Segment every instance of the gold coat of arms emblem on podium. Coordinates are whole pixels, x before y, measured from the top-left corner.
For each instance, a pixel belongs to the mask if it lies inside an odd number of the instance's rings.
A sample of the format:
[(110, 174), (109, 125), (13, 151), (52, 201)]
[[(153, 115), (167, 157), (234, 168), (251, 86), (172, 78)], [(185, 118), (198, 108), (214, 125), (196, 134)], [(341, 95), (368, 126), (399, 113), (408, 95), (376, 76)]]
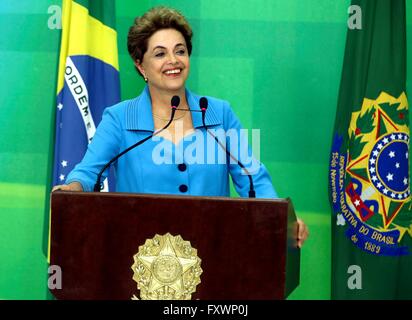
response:
[[(138, 253), (133, 256), (134, 260), (132, 267), (134, 273), (133, 280), (137, 281), (137, 286), (140, 291), (140, 299), (147, 300), (190, 300), (192, 293), (196, 292), (196, 287), (200, 282), (200, 276), (203, 271), (201, 268), (201, 260), (197, 255), (197, 250), (191, 247), (190, 241), (184, 241), (180, 235), (173, 236), (169, 233), (162, 235), (155, 235), (153, 239), (147, 239), (144, 245), (140, 246)], [(139, 299), (134, 294), (133, 299)]]

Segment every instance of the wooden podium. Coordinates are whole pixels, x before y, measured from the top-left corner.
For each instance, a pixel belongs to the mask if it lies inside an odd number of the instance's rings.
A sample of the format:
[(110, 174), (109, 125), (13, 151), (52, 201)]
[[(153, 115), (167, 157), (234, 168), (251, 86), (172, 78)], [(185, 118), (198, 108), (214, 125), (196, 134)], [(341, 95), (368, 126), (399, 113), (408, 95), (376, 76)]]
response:
[(133, 277), (134, 256), (147, 239), (152, 239), (156, 234), (163, 235), (169, 233), (174, 236), (179, 235), (196, 249), (201, 262), (202, 273), (192, 299), (209, 300), (261, 300), (284, 299), (299, 285), (300, 261), (300, 250), (296, 246), (296, 217), (290, 199), (269, 200), (265, 199), (173, 196), (114, 193), (92, 193), (56, 191), (51, 194), (51, 233), (50, 264), (60, 266), (62, 273), (62, 289), (51, 290), (56, 299), (131, 299), (134, 295), (139, 298), (139, 291)]

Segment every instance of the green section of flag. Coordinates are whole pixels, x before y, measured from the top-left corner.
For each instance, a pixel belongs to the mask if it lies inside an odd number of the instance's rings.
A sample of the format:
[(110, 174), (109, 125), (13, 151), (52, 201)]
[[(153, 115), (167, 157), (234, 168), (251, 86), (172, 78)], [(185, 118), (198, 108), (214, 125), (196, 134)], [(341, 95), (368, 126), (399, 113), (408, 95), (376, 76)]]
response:
[[(365, 99), (377, 100), (383, 91), (395, 99), (406, 93), (406, 8), (404, 0), (352, 0), (352, 10), (349, 20), (354, 28), (348, 28), (343, 69), (335, 123), (333, 150), (343, 156), (347, 154), (341, 151), (348, 149), (348, 155), (344, 187), (349, 186), (349, 182), (361, 181), (363, 192), (359, 190), (360, 199), (350, 199), (348, 192), (344, 201), (353, 207), (349, 210), (355, 213), (360, 209), (354, 207), (361, 201), (374, 213), (372, 217), (364, 222), (365, 226), (373, 227), (380, 231), (385, 231), (400, 227), (405, 231), (398, 246), (408, 248), (412, 253), (412, 218), (410, 201), (405, 203), (393, 222), (385, 230), (382, 224), (384, 213), (390, 215), (401, 202), (389, 201), (368, 176), (370, 154), (366, 145), (374, 145), (379, 138), (391, 131), (406, 132), (409, 124), (408, 108), (399, 109), (399, 103), (377, 103), (365, 109)], [(356, 245), (361, 237), (359, 232), (349, 236), (345, 233), (350, 229), (349, 222), (343, 227), (336, 215), (345, 216), (343, 207), (340, 202), (334, 203), (333, 192), (334, 188), (331, 183), (331, 203), (336, 205), (332, 218), (332, 299), (412, 299), (412, 254), (401, 256), (367, 252), (375, 250), (367, 242), (362, 249)], [(372, 194), (378, 194), (374, 205), (368, 204)], [(336, 139), (337, 135), (343, 138), (341, 149)], [(385, 201), (389, 202), (385, 210), (383, 205)], [(353, 164), (352, 159), (362, 159)], [(365, 166), (360, 165), (361, 161), (366, 161)], [(331, 161), (331, 173), (334, 166)], [(371, 178), (373, 173), (369, 171)]]
[[(345, 54), (345, 59), (343, 71), (337, 112), (339, 116), (338, 128), (346, 131), (350, 120), (350, 113), (346, 110), (356, 111), (361, 105), (362, 101), (365, 97), (375, 99), (383, 89), (397, 98), (405, 89), (406, 77), (406, 17), (404, 1), (378, 0), (354, 0), (351, 5), (360, 7), (361, 13), (361, 29), (348, 29)], [(359, 20), (351, 22), (357, 24)]]
[(115, 4), (114, 0), (75, 0), (73, 1), (83, 6), (89, 10), (89, 14), (93, 17), (99, 20), (106, 25), (114, 29), (115, 29)]

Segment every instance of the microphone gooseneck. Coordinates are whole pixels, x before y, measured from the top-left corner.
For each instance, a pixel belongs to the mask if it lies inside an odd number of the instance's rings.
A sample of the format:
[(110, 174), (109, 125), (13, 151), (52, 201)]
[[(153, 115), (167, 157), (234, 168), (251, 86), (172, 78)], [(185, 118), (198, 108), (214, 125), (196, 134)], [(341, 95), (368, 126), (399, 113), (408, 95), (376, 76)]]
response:
[(208, 101), (206, 97), (201, 97), (199, 103), (200, 108), (202, 113), (202, 121), (203, 125), (206, 130), (214, 139), (219, 146), (225, 151), (227, 155), (237, 163), (244, 171), (248, 177), (249, 179), (249, 198), (256, 198), (256, 193), (254, 189), (254, 185), (253, 181), (252, 176), (250, 173), (242, 163), (229, 152), (226, 148), (219, 140), (216, 135), (213, 134), (207, 127), (205, 123), (205, 117), (208, 106)]
[(154, 136), (160, 133), (169, 127), (172, 122), (174, 118), (175, 113), (180, 103), (180, 99), (179, 96), (173, 96), (171, 100), (171, 116), (169, 121), (164, 127), (145, 138), (139, 141), (133, 145), (129, 147), (117, 155), (113, 158), (102, 168), (97, 176), (96, 182), (94, 186), (94, 192), (100, 192), (101, 188), (101, 178), (106, 169), (110, 167), (110, 165), (120, 158), (122, 156), (131, 150), (142, 144)]

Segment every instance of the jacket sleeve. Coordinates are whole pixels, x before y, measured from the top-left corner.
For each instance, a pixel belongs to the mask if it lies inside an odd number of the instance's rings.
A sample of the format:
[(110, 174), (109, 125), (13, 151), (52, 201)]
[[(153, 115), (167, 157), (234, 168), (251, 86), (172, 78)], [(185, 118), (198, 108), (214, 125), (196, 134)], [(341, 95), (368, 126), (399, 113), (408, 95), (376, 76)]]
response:
[[(97, 128), (94, 136), (88, 147), (84, 157), (80, 163), (71, 171), (66, 180), (66, 184), (73, 182), (79, 182), (82, 186), (84, 191), (93, 191), (94, 184), (96, 183), (97, 176), (101, 169), (114, 157), (120, 152), (121, 128), (120, 121), (117, 114), (113, 110), (112, 108), (106, 108), (101, 121)], [(109, 170), (108, 168), (103, 174), (102, 182), (108, 176)]]
[[(248, 142), (248, 137), (247, 130), (243, 129), (238, 118), (234, 113), (229, 103), (224, 102), (224, 126), (226, 133), (226, 146), (228, 151), (245, 166), (246, 170), (250, 173), (253, 180), (254, 187), (256, 194), (256, 198), (279, 198), (273, 186), (270, 175), (265, 166), (253, 155), (252, 150)], [(237, 161), (228, 157), (229, 171), (236, 190), (241, 197), (248, 197), (248, 194), (250, 186), (249, 178), (244, 169), (241, 168), (237, 163)]]

